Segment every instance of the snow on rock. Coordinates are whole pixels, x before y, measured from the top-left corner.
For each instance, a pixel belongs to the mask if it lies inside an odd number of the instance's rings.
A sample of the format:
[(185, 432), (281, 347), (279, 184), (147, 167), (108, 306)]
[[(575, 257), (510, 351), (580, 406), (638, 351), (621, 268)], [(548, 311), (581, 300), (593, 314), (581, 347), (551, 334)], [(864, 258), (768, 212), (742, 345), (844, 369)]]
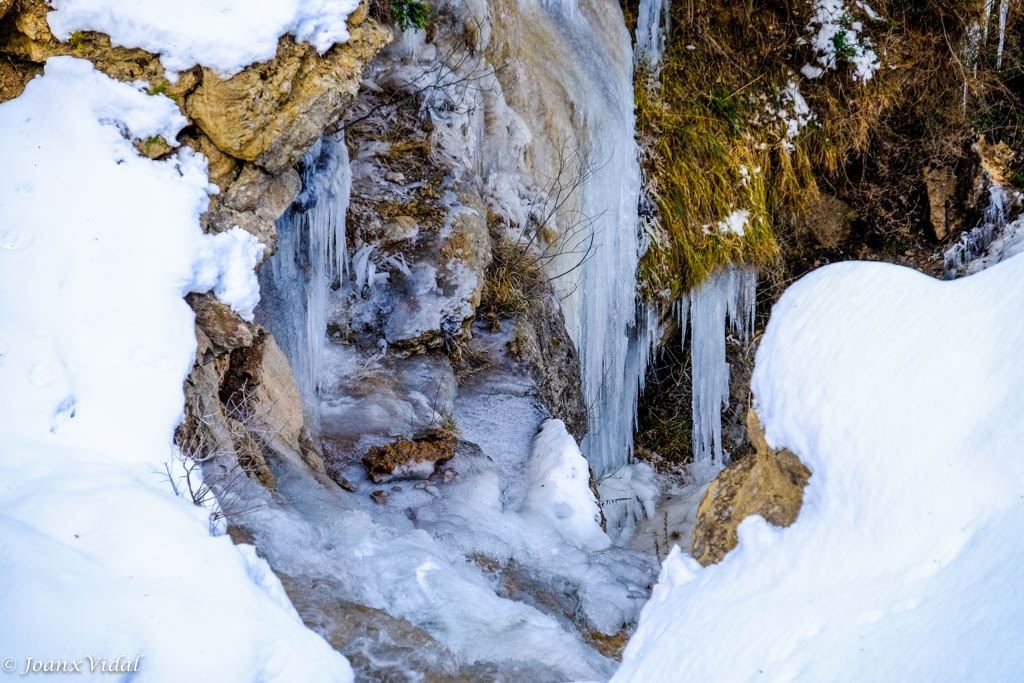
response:
[(204, 237), (197, 219), (207, 203), (206, 160), (191, 153), (156, 162), (137, 155), (131, 140), (161, 134), (171, 141), (185, 122), (172, 101), (106, 78), (85, 61), (60, 56), (47, 61), (44, 76), (31, 82), (21, 97), (0, 105), (0, 154), (12, 174), (0, 190), (0, 382), (0, 536), (4, 541), (0, 559), (1, 651), (24, 667), (28, 656), (50, 659), (142, 657), (136, 680), (296, 681), (351, 681), (349, 664), (301, 623), (265, 562), (222, 537), (209, 537), (207, 511), (173, 495), (164, 464), (174, 460), (173, 431), (182, 414), (182, 383), (193, 363), (195, 343), (192, 312), (181, 297), (190, 290), (216, 286), (245, 314), (257, 293), (246, 284), (256, 245), (234, 233)]
[(195, 262), (190, 290), (202, 292), (212, 290), (221, 301), (229, 305), (245, 320), (252, 322), (254, 309), (259, 301), (259, 290), (255, 270), (263, 254), (264, 246), (253, 235), (236, 226), (226, 232), (210, 236), (202, 242)]
[(527, 465), (530, 482), (522, 512), (545, 518), (569, 541), (586, 550), (600, 550), (608, 547), (611, 541), (600, 525), (600, 511), (590, 486), (589, 465), (561, 420), (549, 419), (544, 422), (533, 443), (532, 455)]
[(669, 558), (615, 680), (1018, 680), (1024, 672), (1024, 601), (1019, 590), (1019, 569), (1024, 559), (1024, 460), (1019, 455), (1024, 436), (1024, 360), (1024, 330), (1018, 313), (1024, 290), (1024, 256), (1017, 256), (976, 275), (946, 283), (897, 266), (850, 262), (822, 268), (793, 285), (777, 304), (758, 352), (752, 386), (770, 447), (792, 450), (813, 471), (796, 524), (780, 530), (753, 516), (739, 526), (739, 546), (719, 564), (702, 570), (678, 554)]
[(108, 34), (114, 45), (142, 49), (160, 55), (164, 67), (171, 73), (183, 71), (197, 64), (211, 68), (224, 78), (234, 75), (250, 64), (271, 59), (276, 54), (279, 36), (290, 33), (299, 41), (311, 44), (322, 54), (335, 44), (347, 41), (349, 37), (347, 18), (358, 6), (358, 0), (182, 0), (172, 3), (162, 0), (147, 0), (127, 3), (114, 0), (50, 0), (55, 11), (47, 16), (53, 35), (66, 42), (76, 30), (91, 30)]

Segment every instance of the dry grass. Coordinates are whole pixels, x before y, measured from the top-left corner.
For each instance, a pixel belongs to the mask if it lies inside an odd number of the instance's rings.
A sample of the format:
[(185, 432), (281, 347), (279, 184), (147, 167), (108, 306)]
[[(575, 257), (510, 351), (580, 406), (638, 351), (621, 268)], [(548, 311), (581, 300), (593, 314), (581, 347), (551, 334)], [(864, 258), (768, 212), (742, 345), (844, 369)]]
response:
[[(858, 214), (854, 239), (875, 249), (900, 253), (912, 243), (926, 241), (927, 202), (923, 201), (922, 169), (929, 163), (955, 165), (963, 162), (966, 146), (978, 133), (1020, 144), (1024, 119), (1020, 105), (1024, 82), (1021, 57), (1008, 58), (1001, 71), (994, 70), (994, 38), (982, 52), (976, 73), (961, 58), (965, 29), (980, 8), (980, 0), (881, 0), (871, 4), (886, 20), (864, 24), (884, 66), (866, 83), (854, 82), (845, 64), (814, 81), (799, 77), (801, 91), (817, 118), (793, 140), (784, 143), (779, 124), (764, 113), (768, 106), (779, 108), (778, 96), (799, 66), (812, 60), (807, 47), (797, 47), (810, 18), (811, 3), (798, 0), (756, 4), (733, 0), (690, 0), (672, 5), (672, 32), (659, 80), (637, 73), (638, 130), (645, 149), (643, 166), (660, 222), (652, 231), (652, 246), (641, 265), (641, 279), (648, 295), (675, 294), (699, 284), (717, 267), (730, 262), (745, 262), (781, 275), (778, 243), (791, 244), (800, 239), (795, 230), (820, 192), (844, 200)], [(751, 219), (742, 237), (715, 229), (718, 223), (735, 208), (750, 211)], [(1018, 22), (1007, 33), (1006, 56), (1018, 55), (1023, 46)], [(763, 172), (744, 181), (740, 170), (759, 167)], [(635, 7), (627, 2), (626, 15), (635, 15)], [(961, 97), (967, 83), (967, 107)]]
[(543, 295), (548, 281), (539, 259), (522, 246), (513, 243), (506, 237), (492, 230), (493, 261), (487, 272), (480, 305), (477, 310), (477, 316), (484, 320), (493, 321), (527, 314), (533, 301)]

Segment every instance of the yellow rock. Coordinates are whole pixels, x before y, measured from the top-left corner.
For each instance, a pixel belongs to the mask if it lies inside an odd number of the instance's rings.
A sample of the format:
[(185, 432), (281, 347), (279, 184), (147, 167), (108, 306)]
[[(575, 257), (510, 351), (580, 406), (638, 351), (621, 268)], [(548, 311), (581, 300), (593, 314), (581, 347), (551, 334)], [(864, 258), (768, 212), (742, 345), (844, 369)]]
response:
[(356, 94), (362, 77), (362, 68), (391, 38), (391, 34), (371, 21), (366, 21), (352, 30), (350, 42), (334, 47), (321, 57), (312, 46), (296, 43), (289, 37), (282, 37), (275, 60), (252, 66), (231, 78), (222, 79), (209, 69), (202, 68), (200, 84), (185, 99), (185, 112), (220, 150), (231, 156), (256, 163), (271, 173), (278, 173), (293, 165), (325, 130), (338, 119)]
[(757, 452), (738, 460), (719, 474), (709, 487), (699, 507), (693, 535), (692, 554), (704, 566), (719, 562), (738, 542), (737, 527), (747, 516), (760, 515), (773, 525), (785, 527), (796, 521), (803, 502), (803, 490), (812, 474), (794, 454), (786, 450), (774, 450), (769, 447), (756, 413), (752, 409), (748, 414), (747, 423), (748, 435)]

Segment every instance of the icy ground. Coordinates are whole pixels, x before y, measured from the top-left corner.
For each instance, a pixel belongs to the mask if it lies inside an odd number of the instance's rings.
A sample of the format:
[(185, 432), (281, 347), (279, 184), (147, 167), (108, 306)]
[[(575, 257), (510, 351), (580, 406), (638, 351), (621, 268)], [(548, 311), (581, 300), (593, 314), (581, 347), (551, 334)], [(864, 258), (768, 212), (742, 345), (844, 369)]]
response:
[(704, 569), (677, 551), (668, 560), (615, 680), (927, 680), (932, 681), (1017, 680), (1024, 671), (1024, 603), (1020, 591), (1020, 570), (1024, 557), (1024, 461), (1019, 457), (1024, 436), (1024, 332), (1019, 313), (1024, 294), (1024, 256), (1016, 256), (976, 275), (945, 283), (897, 266), (846, 262), (820, 269), (792, 286), (776, 305), (757, 356), (752, 388), (770, 445), (795, 451), (813, 472), (798, 521), (788, 529), (773, 528), (758, 516), (741, 523), (739, 546), (719, 564)]
[[(354, 455), (333, 454), (342, 474), (359, 490), (353, 493), (323, 484), (307, 472), (277, 464), (279, 501), (244, 514), (244, 523), (276, 570), (307, 582), (314, 581), (334, 599), (370, 606), (422, 628), (453, 654), (452, 660), (433, 663), (433, 675), (464, 673), (473, 662), (491, 663), (512, 680), (604, 680), (612, 674), (616, 663), (600, 654), (579, 635), (591, 631), (614, 635), (637, 618), (657, 569), (653, 557), (612, 545), (596, 520), (598, 508), (589, 486), (589, 472), (577, 445), (559, 420), (545, 421), (524, 370), (501, 355), (509, 334), (477, 330), (476, 339), (486, 344), (497, 367), (460, 385), (457, 397), (434, 388), (444, 372), (422, 357), (380, 359), (390, 372), (403, 372), (410, 396), (369, 389), (346, 411), (335, 407), (331, 419), (335, 429), (351, 421), (364, 432), (357, 445), (344, 449)], [(401, 415), (415, 402), (417, 381), (433, 401), (447, 401), (462, 440), (453, 459), (444, 467), (451, 475), (433, 477), (429, 482), (393, 481), (383, 485), (370, 483), (359, 457), (372, 444), (391, 440), (365, 433), (372, 427), (362, 416), (380, 411)], [(389, 650), (387, 644), (372, 647), (371, 656), (383, 661)], [(390, 665), (417, 681), (424, 673)], [(332, 345), (329, 356), (347, 347)]]
[[(193, 363), (195, 342), (192, 312), (182, 298), (186, 292), (214, 290), (244, 316), (251, 316), (257, 293), (253, 265), (262, 246), (240, 229), (212, 237), (202, 235), (198, 218), (207, 205), (206, 161), (186, 150), (163, 162), (138, 155), (131, 142), (159, 134), (172, 141), (186, 122), (172, 101), (111, 80), (83, 61), (58, 56), (18, 99), (0, 104), (0, 155), (10, 176), (0, 186), (0, 512), (0, 650), (21, 671), (28, 656), (51, 661), (143, 656), (135, 681), (351, 681), (349, 663), (302, 624), (268, 565), (248, 546), (234, 546), (226, 536), (210, 537), (207, 511), (173, 495), (166, 467), (176, 461), (171, 438), (182, 413), (182, 384)], [(87, 671), (79, 680), (111, 677)]]

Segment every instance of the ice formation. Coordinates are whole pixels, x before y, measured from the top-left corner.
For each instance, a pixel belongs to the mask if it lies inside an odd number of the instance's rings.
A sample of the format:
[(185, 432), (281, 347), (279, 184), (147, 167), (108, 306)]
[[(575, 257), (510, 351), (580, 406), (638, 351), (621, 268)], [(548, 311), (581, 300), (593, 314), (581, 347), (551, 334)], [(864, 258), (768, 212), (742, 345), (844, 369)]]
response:
[[(719, 564), (703, 568), (677, 551), (664, 563), (661, 576), (614, 680), (926, 680), (930, 681), (1017, 680), (1024, 669), (1024, 603), (1018, 581), (1024, 557), (1024, 461), (1019, 455), (1024, 436), (1024, 361), (1024, 330), (1018, 313), (1024, 294), (1024, 258), (1022, 254), (967, 278), (943, 282), (894, 265), (850, 262), (823, 267), (791, 286), (776, 305), (757, 354), (752, 389), (770, 446), (791, 449), (813, 471), (798, 520), (789, 528), (772, 527), (759, 517), (748, 518), (739, 526), (739, 545)], [(955, 372), (942, 371), (955, 358)]]
[(1005, 36), (1009, 6), (1009, 0), (1000, 0), (999, 15), (999, 33), (997, 49), (996, 69), (1002, 69), (1003, 57), (1005, 43)]
[(691, 331), (691, 342), (694, 462), (691, 471), (701, 479), (710, 480), (727, 462), (722, 445), (721, 410), (729, 405), (729, 366), (726, 360), (726, 326), (743, 341), (748, 340), (753, 331), (756, 299), (757, 270), (741, 267), (728, 267), (714, 272), (707, 282), (685, 296), (689, 303), (680, 302), (677, 308), (685, 339), (685, 328), (688, 311)]
[(147, 94), (95, 71), (90, 62), (55, 56), (17, 99), (0, 104), (0, 155), (13, 174), (0, 187), (0, 464), (0, 557), (1, 651), (21, 668), (28, 656), (58, 660), (143, 655), (137, 675), (120, 676), (156, 681), (203, 679), (226, 682), (352, 680), (348, 662), (302, 624), (273, 573), (251, 547), (235, 546), (226, 536), (210, 537), (206, 510), (174, 495), (164, 466), (176, 457), (172, 436), (182, 414), (184, 380), (192, 367), (196, 348), (193, 313), (182, 297), (188, 292), (217, 288), (244, 314), (257, 297), (251, 266), (259, 247), (250, 236), (229, 232), (212, 237), (202, 234), (198, 218), (208, 205), (206, 159), (183, 150), (161, 162), (140, 157), (132, 143), (158, 134), (171, 141), (186, 123), (171, 99)]
[[(261, 321), (272, 331), (291, 363), (311, 425), (315, 425), (323, 350), (326, 339), (328, 299), (331, 285), (336, 279), (347, 280), (349, 259), (346, 243), (346, 214), (349, 202), (352, 174), (343, 133), (321, 138), (303, 157), (303, 190), (293, 205), (278, 221), (278, 251), (269, 261), (259, 277), (265, 300), (261, 308)], [(367, 268), (361, 265), (357, 270), (365, 279)], [(369, 259), (368, 252), (365, 259), (355, 258), (357, 265)]]
[[(960, 239), (944, 252), (944, 278), (950, 279), (979, 270), (976, 261), (985, 255), (990, 246), (995, 241), (1006, 233), (1008, 224), (1007, 211), (1013, 200), (1009, 192), (997, 182), (993, 181), (989, 188), (989, 202), (985, 210), (980, 225), (960, 235)], [(1001, 240), (1001, 245), (1005, 244), (1008, 240)]]
[(671, 0), (641, 0), (638, 11), (634, 52), (637, 65), (649, 68), (653, 73), (657, 71), (663, 57), (670, 28), (670, 20)]

